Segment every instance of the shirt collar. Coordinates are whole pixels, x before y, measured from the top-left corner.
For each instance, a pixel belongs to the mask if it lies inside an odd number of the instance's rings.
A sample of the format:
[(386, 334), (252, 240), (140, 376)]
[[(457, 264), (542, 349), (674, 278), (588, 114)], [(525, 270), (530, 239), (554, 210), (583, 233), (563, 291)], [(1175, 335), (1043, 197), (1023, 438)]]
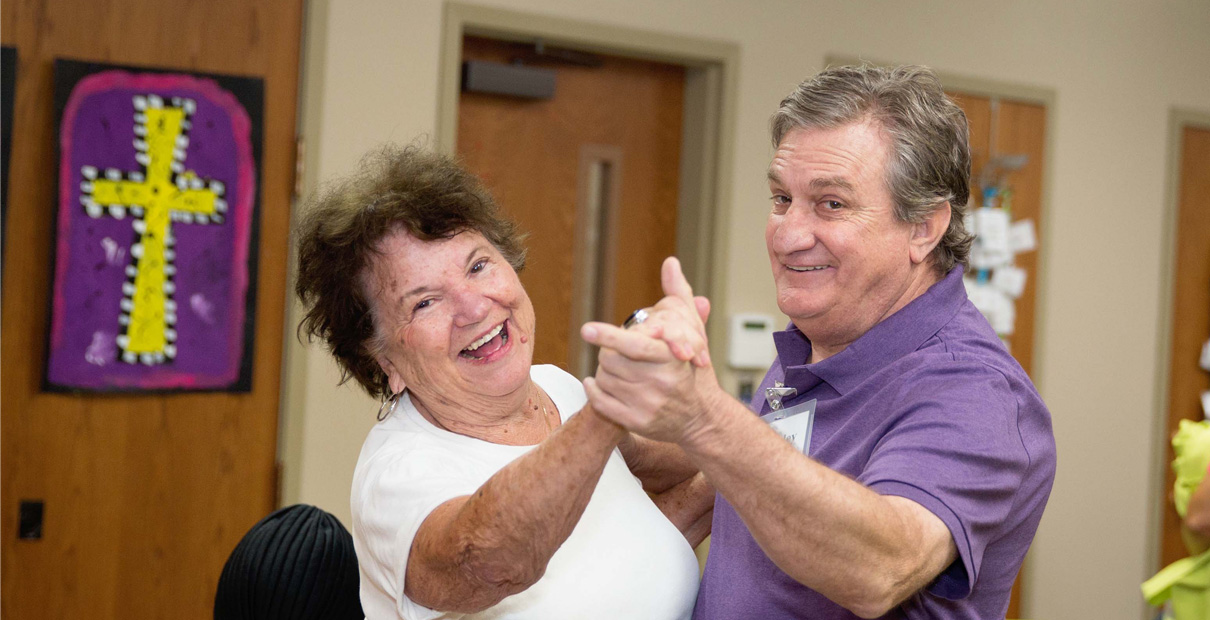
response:
[(917, 349), (953, 318), (967, 298), (962, 278), (963, 268), (956, 265), (945, 277), (898, 311), (877, 324), (839, 353), (815, 364), (807, 364), (811, 350), (810, 340), (791, 323), (786, 330), (774, 333), (774, 341), (783, 370), (785, 385), (798, 388), (800, 394), (815, 387), (821, 381), (826, 382), (841, 394), (848, 392), (885, 366)]

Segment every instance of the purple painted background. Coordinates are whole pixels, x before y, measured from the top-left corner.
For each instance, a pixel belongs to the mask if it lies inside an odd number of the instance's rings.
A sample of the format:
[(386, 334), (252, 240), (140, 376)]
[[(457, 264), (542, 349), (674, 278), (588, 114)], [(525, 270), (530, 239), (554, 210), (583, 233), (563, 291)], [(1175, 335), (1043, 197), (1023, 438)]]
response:
[[(51, 384), (72, 389), (119, 390), (223, 389), (236, 382), (239, 373), (247, 298), (249, 238), (255, 192), (249, 116), (235, 98), (211, 81), (188, 76), (105, 71), (80, 80), (73, 90), (60, 125), (60, 186), (55, 276), (47, 380)], [(122, 363), (115, 339), (123, 330), (118, 321), (126, 266), (131, 263), (130, 248), (138, 239), (129, 214), (120, 221), (107, 214), (95, 219), (88, 216), (80, 202), (83, 165), (126, 172), (142, 170), (135, 158), (133, 96), (155, 93), (168, 102), (176, 95), (196, 101), (184, 166), (202, 178), (221, 181), (226, 187), (227, 214), (221, 224), (172, 223), (175, 246), (177, 325), (177, 358), (155, 366)]]

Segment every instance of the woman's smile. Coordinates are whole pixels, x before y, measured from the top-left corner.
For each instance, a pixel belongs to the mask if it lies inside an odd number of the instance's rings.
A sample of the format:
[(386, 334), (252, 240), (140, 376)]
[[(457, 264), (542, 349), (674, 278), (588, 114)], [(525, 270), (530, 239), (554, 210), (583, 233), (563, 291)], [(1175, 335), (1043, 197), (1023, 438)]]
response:
[(490, 363), (499, 359), (508, 353), (512, 349), (509, 337), (508, 322), (507, 320), (496, 326), (465, 348), (460, 351), (459, 357), (478, 363)]

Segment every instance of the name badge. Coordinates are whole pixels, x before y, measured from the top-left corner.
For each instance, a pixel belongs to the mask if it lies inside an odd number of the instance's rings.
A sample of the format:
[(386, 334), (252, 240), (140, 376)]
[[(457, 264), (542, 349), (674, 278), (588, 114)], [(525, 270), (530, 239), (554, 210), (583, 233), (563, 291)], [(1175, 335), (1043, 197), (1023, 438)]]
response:
[(760, 417), (776, 432), (788, 441), (804, 454), (808, 454), (817, 399), (811, 400), (786, 409), (781, 409)]

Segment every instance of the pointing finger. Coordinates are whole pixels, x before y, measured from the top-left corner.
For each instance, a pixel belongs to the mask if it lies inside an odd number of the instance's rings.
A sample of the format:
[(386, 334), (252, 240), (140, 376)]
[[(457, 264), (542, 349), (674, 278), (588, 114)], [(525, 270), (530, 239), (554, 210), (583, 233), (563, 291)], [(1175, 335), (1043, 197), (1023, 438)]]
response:
[(707, 322), (711, 309), (711, 303), (709, 299), (703, 296), (695, 296), (693, 299), (694, 305), (703, 324)]
[(691, 287), (684, 275), (679, 260), (675, 257), (668, 257), (661, 266), (661, 279), (663, 290), (666, 295), (680, 297), (692, 306), (693, 292)]

